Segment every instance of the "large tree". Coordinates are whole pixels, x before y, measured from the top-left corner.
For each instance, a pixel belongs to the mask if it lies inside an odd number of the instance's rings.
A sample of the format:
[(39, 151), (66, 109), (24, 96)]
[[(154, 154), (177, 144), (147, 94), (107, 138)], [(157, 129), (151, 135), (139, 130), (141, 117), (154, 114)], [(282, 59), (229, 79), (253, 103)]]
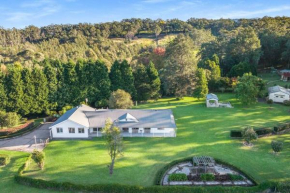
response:
[(150, 98), (152, 98), (157, 99), (160, 95), (159, 91), (160, 91), (161, 82), (159, 76), (159, 74), (153, 62), (150, 62), (148, 67), (147, 68), (147, 72), (149, 80), (150, 88)]
[(196, 71), (196, 86), (193, 93), (193, 96), (199, 99), (202, 98), (204, 98), (208, 93), (208, 84), (206, 76), (204, 69), (200, 68)]
[(255, 76), (254, 76), (250, 73), (246, 73), (241, 77), (239, 78), (235, 90), (237, 97), (241, 102), (244, 105), (248, 105), (255, 104), (257, 101), (257, 97), (264, 91), (265, 87), (265, 83), (259, 78)]
[(4, 110), (6, 109), (7, 101), (7, 97), (5, 89), (5, 77), (0, 68), (0, 110)]
[(194, 44), (191, 38), (187, 35), (179, 34), (169, 45), (166, 52), (166, 56), (165, 65), (163, 69), (161, 70), (160, 74), (163, 84), (164, 91), (166, 95), (173, 95), (177, 97), (182, 97), (186, 95), (192, 94), (194, 88), (195, 82), (195, 73), (197, 66), (197, 61), (194, 50)]
[(109, 100), (109, 107), (115, 109), (127, 109), (132, 107), (133, 105), (133, 103), (130, 94), (124, 91), (124, 90), (119, 89), (116, 91), (112, 92), (110, 97)]
[(50, 63), (46, 63), (45, 67), (44, 68), (44, 74), (46, 75), (47, 83), (47, 87), (49, 92), (48, 95), (48, 101), (50, 105), (50, 109), (55, 109), (57, 105), (57, 101), (58, 83), (57, 75), (58, 69), (53, 67), (52, 67)]
[(27, 115), (31, 113), (32, 109), (37, 106), (35, 96), (35, 87), (33, 83), (32, 84), (33, 79), (31, 71), (32, 70), (28, 68), (24, 68), (22, 71), (23, 90), (24, 94), (22, 99), (24, 104), (20, 111), (21, 114), (23, 115)]
[(116, 158), (122, 155), (123, 153), (123, 142), (121, 132), (119, 128), (115, 126), (113, 122), (109, 119), (107, 119), (106, 122), (105, 126), (103, 130), (103, 135), (105, 139), (108, 151), (109, 157), (110, 155), (111, 162), (109, 166), (109, 172), (112, 176)]
[(151, 86), (149, 82), (149, 79), (145, 66), (141, 64), (137, 68), (134, 72), (134, 76), (135, 82), (134, 80), (136, 91), (137, 91), (137, 95), (136, 100), (141, 101), (146, 101), (150, 98), (150, 94)]

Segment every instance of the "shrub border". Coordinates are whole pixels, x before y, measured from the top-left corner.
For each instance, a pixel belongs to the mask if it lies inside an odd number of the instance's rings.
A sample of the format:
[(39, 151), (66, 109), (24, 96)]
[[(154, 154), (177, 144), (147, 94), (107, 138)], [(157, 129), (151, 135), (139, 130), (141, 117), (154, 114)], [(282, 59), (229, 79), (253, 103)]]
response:
[(0, 158), (4, 159), (3, 162), (2, 166), (0, 163), (0, 167), (4, 167), (10, 163), (10, 156), (6, 154), (0, 154)]
[(6, 136), (0, 137), (0, 141), (2, 141), (12, 139), (17, 138), (32, 132), (36, 129), (41, 125), (43, 124), (40, 122), (33, 122), (33, 126), (30, 128), (25, 128), (21, 130), (17, 131), (16, 132)]

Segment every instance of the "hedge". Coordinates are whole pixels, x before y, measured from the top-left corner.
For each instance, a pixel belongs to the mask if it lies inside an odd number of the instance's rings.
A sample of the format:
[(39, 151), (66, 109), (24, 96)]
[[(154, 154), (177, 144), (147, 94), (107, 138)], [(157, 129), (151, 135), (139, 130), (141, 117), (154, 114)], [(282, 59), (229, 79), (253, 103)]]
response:
[(201, 180), (206, 181), (214, 181), (215, 179), (215, 178), (214, 174), (210, 173), (204, 173), (200, 175)]
[(10, 161), (10, 156), (5, 154), (0, 154), (0, 166), (6, 166)]
[(255, 133), (256, 132), (258, 136), (268, 135), (273, 133), (273, 129), (268, 127), (267, 128), (263, 128), (255, 129)]
[(3, 139), (16, 137), (24, 134), (34, 130), (35, 129), (42, 123), (39, 122), (34, 122), (32, 123), (25, 128), (17, 131), (13, 133), (9, 133), (9, 131), (1, 132), (0, 133), (0, 139)]
[(172, 173), (174, 174), (170, 174), (169, 177), (169, 181), (187, 181), (188, 179), (186, 175), (187, 174), (181, 173)]
[(27, 169), (30, 164), (32, 158), (32, 154), (30, 154), (27, 158), (25, 162), (18, 170), (18, 175), (21, 176), (26, 169)]
[(208, 193), (250, 193), (259, 192), (265, 190), (265, 189), (274, 187), (275, 184), (271, 183), (264, 183), (258, 186), (252, 187), (226, 187), (218, 186), (212, 187), (206, 186), (208, 187), (184, 186), (154, 186), (146, 187), (130, 185), (112, 184), (97, 184), (87, 185), (77, 184), (69, 182), (61, 182), (44, 180), (40, 179), (36, 179), (28, 177), (20, 176), (15, 176), (15, 181), (20, 184), (37, 188), (42, 189), (48, 189), (61, 191), (82, 192), (108, 193), (158, 193)]
[(244, 180), (244, 178), (240, 175), (233, 174), (229, 174), (230, 179), (233, 181), (237, 181)]
[(230, 132), (230, 136), (233, 138), (242, 138), (242, 131), (240, 130), (231, 130)]

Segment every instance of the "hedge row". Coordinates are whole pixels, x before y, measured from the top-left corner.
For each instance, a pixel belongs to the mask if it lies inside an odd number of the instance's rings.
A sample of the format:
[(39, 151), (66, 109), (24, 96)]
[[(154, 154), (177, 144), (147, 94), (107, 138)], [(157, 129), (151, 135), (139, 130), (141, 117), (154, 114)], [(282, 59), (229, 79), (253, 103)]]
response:
[(25, 162), (18, 170), (18, 175), (21, 176), (26, 169), (27, 169), (31, 162), (32, 158), (32, 154), (30, 154), (27, 158)]
[(23, 129), (17, 131), (13, 133), (9, 133), (9, 131), (5, 132), (0, 132), (0, 139), (4, 139), (9, 138), (20, 136), (31, 131), (32, 131), (38, 127), (41, 123), (39, 122), (33, 122)]
[(6, 166), (10, 161), (10, 156), (5, 154), (0, 154), (0, 166)]
[(172, 181), (187, 181), (188, 179), (186, 174), (182, 173), (174, 173), (169, 175), (169, 179), (167, 180)]
[[(259, 137), (266, 135), (273, 134), (277, 134), (279, 132), (283, 131), (287, 129), (290, 129), (290, 123), (287, 123), (283, 124), (276, 126), (272, 128), (269, 127), (263, 128), (254, 129)], [(242, 130), (231, 130), (230, 135), (233, 138), (242, 138)]]
[(111, 184), (102, 184), (84, 185), (67, 182), (48, 181), (40, 179), (34, 179), (29, 177), (19, 176), (14, 176), (17, 183), (37, 188), (44, 189), (59, 190), (57, 191), (84, 192), (107, 193), (157, 193), (207, 193), (248, 193), (261, 191), (274, 186), (270, 183), (264, 183), (259, 186), (251, 187), (225, 187), (221, 186), (209, 187), (199, 187), (177, 186), (156, 186), (146, 187), (129, 185)]

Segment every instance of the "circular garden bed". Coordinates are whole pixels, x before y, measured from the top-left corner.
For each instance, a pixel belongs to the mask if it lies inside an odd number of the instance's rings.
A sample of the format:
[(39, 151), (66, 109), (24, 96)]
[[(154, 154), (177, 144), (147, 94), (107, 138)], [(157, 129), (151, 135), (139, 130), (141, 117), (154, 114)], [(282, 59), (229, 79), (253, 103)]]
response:
[(174, 165), (167, 170), (164, 174), (161, 181), (161, 185), (168, 186), (176, 185), (187, 186), (213, 186), (217, 185), (228, 186), (251, 186), (255, 185), (255, 182), (242, 172), (235, 168), (212, 158), (207, 156), (200, 156), (196, 157), (193, 157), (192, 161), (183, 161)]

